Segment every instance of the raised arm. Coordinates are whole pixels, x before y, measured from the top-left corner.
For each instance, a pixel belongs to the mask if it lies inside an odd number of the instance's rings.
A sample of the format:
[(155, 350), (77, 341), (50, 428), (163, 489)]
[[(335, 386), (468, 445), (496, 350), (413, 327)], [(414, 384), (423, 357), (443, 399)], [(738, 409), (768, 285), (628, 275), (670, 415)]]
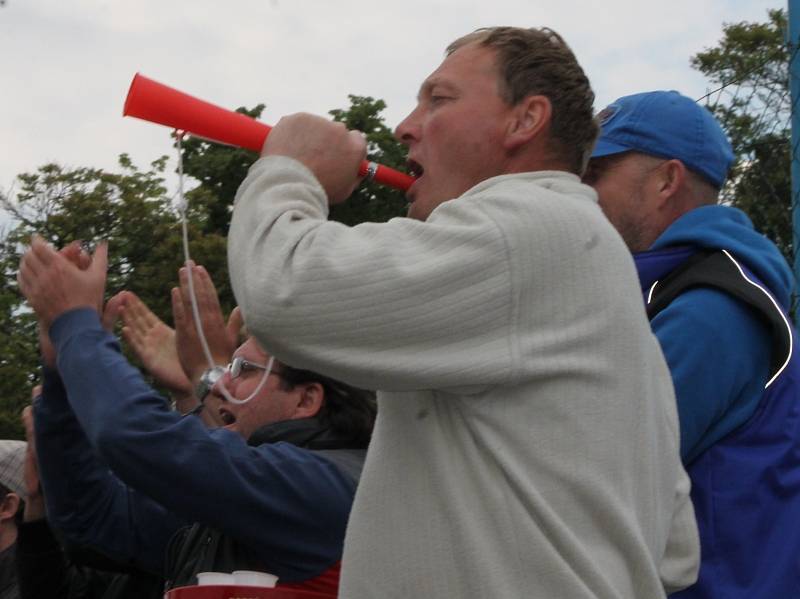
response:
[(127, 564), (155, 573), (161, 573), (168, 541), (175, 532), (188, 521), (125, 485), (95, 454), (68, 404), (65, 390), (57, 372), (45, 368), (43, 392), (34, 405), (35, 436), (39, 469), (47, 510), (48, 519), (53, 527), (60, 530), (73, 544), (95, 548), (121, 564)]

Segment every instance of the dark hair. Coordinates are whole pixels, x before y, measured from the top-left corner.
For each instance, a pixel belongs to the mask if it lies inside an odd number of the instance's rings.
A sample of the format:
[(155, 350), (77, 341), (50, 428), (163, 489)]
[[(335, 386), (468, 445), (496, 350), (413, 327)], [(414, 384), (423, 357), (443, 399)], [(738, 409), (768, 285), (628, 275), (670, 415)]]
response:
[(319, 383), (324, 389), (324, 402), (317, 416), (319, 420), (343, 436), (359, 444), (367, 445), (371, 437), (377, 411), (377, 406), (374, 392), (357, 388), (309, 370), (298, 369), (280, 363), (276, 369), (283, 389), (289, 391), (297, 385), (308, 383)]
[(492, 27), (479, 29), (454, 41), (447, 49), (447, 56), (464, 46), (473, 43), (496, 50), (501, 86), (501, 95), (506, 102), (513, 105), (530, 95), (542, 95), (548, 98), (552, 106), (552, 115), (550, 133), (556, 154), (574, 174), (582, 175), (599, 132), (599, 125), (594, 116), (593, 106), (595, 97), (588, 79), (572, 51), (560, 35), (547, 28)]

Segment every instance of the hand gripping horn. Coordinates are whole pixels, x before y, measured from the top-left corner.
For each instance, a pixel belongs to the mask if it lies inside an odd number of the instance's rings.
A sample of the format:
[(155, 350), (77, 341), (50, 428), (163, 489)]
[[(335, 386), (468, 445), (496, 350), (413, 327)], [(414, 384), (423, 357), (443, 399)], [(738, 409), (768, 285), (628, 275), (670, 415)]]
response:
[[(137, 73), (133, 79), (124, 105), (123, 116), (131, 116), (187, 132), (206, 139), (260, 152), (271, 127), (247, 116), (215, 105), (155, 81)], [(359, 170), (359, 175), (405, 192), (413, 182), (413, 177), (383, 165), (363, 160)]]

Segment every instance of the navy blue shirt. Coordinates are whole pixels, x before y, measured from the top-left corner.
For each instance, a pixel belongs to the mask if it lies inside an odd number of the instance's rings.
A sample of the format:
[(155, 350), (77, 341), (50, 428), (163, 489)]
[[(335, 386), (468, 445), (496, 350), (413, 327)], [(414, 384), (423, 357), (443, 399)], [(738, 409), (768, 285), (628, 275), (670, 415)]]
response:
[(114, 559), (161, 574), (167, 541), (185, 523), (199, 522), (215, 528), (250, 547), (273, 573), (286, 582), (306, 580), (321, 574), (341, 559), (344, 535), (356, 483), (325, 458), (286, 442), (250, 447), (240, 435), (223, 429), (209, 430), (198, 418), (181, 416), (168, 408), (167, 401), (152, 389), (122, 355), (117, 340), (103, 329), (96, 311), (81, 308), (61, 315), (48, 331), (58, 354), (58, 373), (46, 369), (43, 395), (34, 412), (42, 482), (52, 525), (66, 534), (72, 541), (100, 549)]

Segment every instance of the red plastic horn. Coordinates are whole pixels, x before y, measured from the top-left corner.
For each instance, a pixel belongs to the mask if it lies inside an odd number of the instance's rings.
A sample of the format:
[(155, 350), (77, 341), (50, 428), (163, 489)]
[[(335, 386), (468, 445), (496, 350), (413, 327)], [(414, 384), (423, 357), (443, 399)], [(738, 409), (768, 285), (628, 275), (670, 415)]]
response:
[[(133, 79), (124, 105), (123, 116), (131, 116), (187, 132), (211, 140), (260, 152), (271, 127), (242, 114), (209, 103), (136, 73)], [(377, 163), (363, 161), (358, 176), (366, 176), (382, 184), (405, 192), (415, 180), (411, 176)]]

